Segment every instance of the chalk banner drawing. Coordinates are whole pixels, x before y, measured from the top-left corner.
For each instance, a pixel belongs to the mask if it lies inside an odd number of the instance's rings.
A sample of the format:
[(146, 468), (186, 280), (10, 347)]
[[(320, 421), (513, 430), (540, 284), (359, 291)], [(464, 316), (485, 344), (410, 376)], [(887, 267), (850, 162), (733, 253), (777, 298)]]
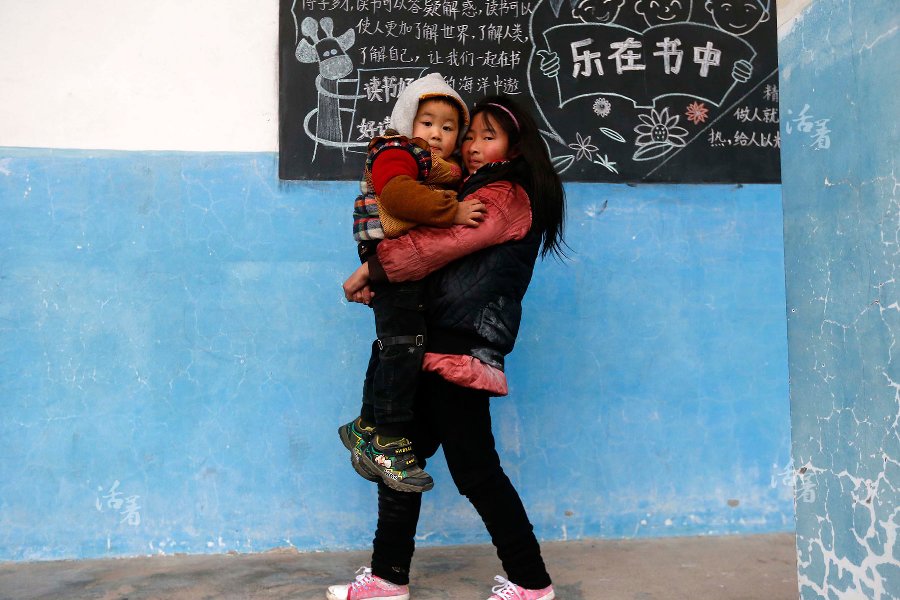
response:
[(358, 179), (368, 140), (385, 131), (395, 98), (412, 81), (429, 72), (440, 72), (470, 104), (484, 94), (509, 93), (534, 113), (553, 161), (565, 179), (570, 181), (780, 183), (780, 148), (775, 0), (280, 0), (280, 176), (284, 179)]

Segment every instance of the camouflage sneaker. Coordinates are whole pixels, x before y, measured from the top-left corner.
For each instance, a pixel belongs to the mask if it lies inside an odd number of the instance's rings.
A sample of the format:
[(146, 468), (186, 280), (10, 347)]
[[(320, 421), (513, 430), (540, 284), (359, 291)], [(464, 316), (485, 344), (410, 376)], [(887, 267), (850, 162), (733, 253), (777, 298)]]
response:
[(359, 462), (370, 472), (374, 471), (379, 473), (381, 478), (388, 487), (398, 491), (419, 493), (431, 490), (434, 484), (432, 477), (419, 467), (410, 442), (405, 437), (381, 446), (377, 435), (365, 448)]
[(360, 476), (369, 481), (376, 482), (381, 480), (381, 475), (377, 470), (371, 471), (359, 460), (362, 454), (375, 435), (375, 427), (363, 427), (360, 423), (361, 419), (357, 418), (339, 428), (339, 435), (342, 442), (350, 453), (351, 464), (353, 468)]

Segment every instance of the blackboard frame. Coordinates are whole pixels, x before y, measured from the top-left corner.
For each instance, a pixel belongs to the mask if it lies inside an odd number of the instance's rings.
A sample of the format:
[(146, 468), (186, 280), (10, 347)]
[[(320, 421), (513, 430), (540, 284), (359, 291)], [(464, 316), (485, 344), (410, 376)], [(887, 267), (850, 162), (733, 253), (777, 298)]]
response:
[[(367, 140), (384, 128), (392, 99), (406, 82), (428, 72), (441, 71), (470, 104), (485, 92), (510, 91), (536, 114), (555, 165), (565, 180), (587, 182), (730, 183), (780, 183), (780, 158), (775, 0), (731, 0), (731, 4), (759, 5), (763, 18), (742, 28), (716, 21), (716, 4), (725, 0), (683, 0), (691, 9), (671, 22), (653, 19), (646, 0), (281, 0), (279, 26), (279, 177), (287, 180), (358, 179)], [(614, 16), (597, 13), (605, 5), (619, 6)], [(454, 5), (471, 13), (441, 13)], [(469, 38), (442, 39), (447, 31)], [(405, 35), (396, 35), (399, 22)]]

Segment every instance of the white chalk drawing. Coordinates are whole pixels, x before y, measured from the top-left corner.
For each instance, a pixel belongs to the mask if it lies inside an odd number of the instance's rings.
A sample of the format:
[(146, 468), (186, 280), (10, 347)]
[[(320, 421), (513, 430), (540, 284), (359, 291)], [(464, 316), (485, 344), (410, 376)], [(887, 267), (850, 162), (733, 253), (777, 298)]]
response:
[(603, 134), (612, 139), (620, 143), (627, 143), (626, 139), (620, 134), (616, 131), (605, 127), (598, 128)]
[(609, 47), (615, 50), (608, 58), (614, 60), (616, 73), (620, 75), (627, 71), (642, 71), (646, 70), (646, 65), (641, 63), (642, 58), (642, 54), (636, 51), (641, 49), (643, 44), (630, 36), (626, 40), (617, 42), (610, 43)]
[[(330, 17), (324, 17), (317, 21), (309, 16), (302, 21), (301, 30), (308, 39), (299, 39), (299, 32), (295, 31), (295, 35), (298, 40), (295, 53), (296, 60), (305, 63), (318, 63), (320, 73), (316, 76), (315, 83), (318, 94), (318, 106), (307, 114), (304, 119), (304, 131), (315, 142), (311, 162), (315, 160), (319, 144), (339, 148), (344, 152), (347, 148), (364, 147), (366, 143), (344, 141), (344, 136), (341, 112), (352, 112), (351, 108), (341, 106), (341, 101), (355, 101), (362, 96), (339, 93), (340, 84), (356, 84), (358, 80), (345, 78), (353, 71), (353, 63), (346, 51), (355, 43), (355, 31), (350, 29), (335, 38), (334, 33), (334, 23)], [(316, 120), (315, 131), (310, 130), (310, 122), (314, 116)], [(320, 27), (324, 36), (319, 38)]]
[(615, 21), (625, 3), (625, 0), (579, 0), (573, 1), (572, 16), (577, 19), (585, 23), (610, 23)]
[(700, 76), (704, 78), (709, 76), (710, 67), (717, 67), (721, 65), (721, 61), (722, 51), (713, 47), (713, 42), (708, 42), (704, 47), (694, 47), (694, 62), (700, 66)]
[(831, 130), (826, 126), (831, 119), (821, 119), (816, 121), (816, 128), (813, 137), (813, 142), (810, 146), (817, 150), (828, 150), (831, 146), (830, 136)]
[(583, 159), (592, 160), (592, 153), (598, 151), (598, 146), (591, 144), (591, 136), (587, 136), (583, 137), (580, 132), (576, 132), (576, 142), (568, 144), (569, 148), (576, 151), (576, 160), (581, 160)]
[[(796, 117), (785, 120), (785, 132), (789, 135), (793, 134), (796, 129), (797, 133), (807, 134), (811, 140), (809, 147), (818, 150), (828, 150), (831, 146), (831, 131), (828, 126), (831, 120), (830, 118), (818, 118), (810, 114), (810, 104), (804, 104), (804, 106)], [(794, 114), (792, 109), (788, 109), (786, 114), (790, 117)]]
[(555, 156), (551, 157), (551, 161), (557, 173), (562, 174), (575, 163), (575, 155), (569, 154), (565, 155)]
[(607, 117), (611, 114), (612, 110), (612, 106), (609, 100), (601, 97), (596, 100), (593, 104), (593, 110), (595, 114), (603, 118)]
[(376, 102), (392, 104), (412, 81), (415, 79), (411, 77), (399, 77), (395, 75), (387, 74), (381, 77), (375, 76), (363, 84), (363, 88), (365, 92), (366, 100), (370, 102)]
[[(805, 104), (797, 117), (792, 119), (789, 119), (785, 126), (785, 130), (787, 134), (792, 134), (795, 125), (798, 132), (804, 133), (808, 133), (812, 132), (814, 125), (814, 117), (808, 114), (810, 108), (810, 104)], [(792, 115), (793, 111), (788, 108), (788, 115)]]
[(637, 0), (634, 7), (635, 12), (643, 17), (649, 27), (679, 21), (689, 21), (691, 16), (692, 8), (692, 0)]
[[(429, 71), (440, 72), (467, 101), (492, 93), (521, 94), (536, 116), (555, 165), (561, 172), (570, 169), (580, 176), (601, 171), (645, 178), (695, 140), (702, 142), (707, 127), (733, 105), (732, 95), (746, 97), (744, 88), (756, 87), (762, 82), (753, 69), (769, 71), (774, 47), (767, 32), (774, 31), (771, 0), (524, 0), (405, 3), (340, 2), (325, 4), (312, 0), (284, 0), (292, 13), (295, 36), (293, 54), (304, 65), (286, 73), (300, 73), (310, 81), (299, 95), (303, 102), (288, 119), (283, 155), (295, 161), (294, 172), (304, 176), (307, 163), (318, 162), (315, 173), (346, 175), (349, 153), (363, 153), (367, 140), (386, 131), (390, 106), (409, 81)], [(603, 143), (630, 144), (632, 127), (637, 134), (634, 151), (619, 157), (607, 153)], [(831, 134), (826, 121), (816, 128), (819, 137), (810, 139), (818, 149), (828, 148)], [(582, 118), (609, 119), (598, 135), (576, 124)], [(777, 98), (777, 86), (767, 86), (768, 97)], [(633, 162), (657, 160), (661, 164), (643, 165)], [(736, 6), (745, 13), (732, 14)], [(285, 80), (295, 85), (293, 74)]]
[(654, 109), (649, 113), (640, 114), (639, 118), (642, 122), (633, 129), (638, 135), (634, 143), (638, 148), (633, 157), (634, 161), (644, 161), (659, 158), (678, 148), (686, 146), (686, 137), (689, 132), (678, 124), (681, 116), (675, 115), (669, 116), (668, 107), (658, 111)]
[[(747, 82), (753, 75), (752, 61), (757, 57), (756, 50), (742, 38), (707, 24), (695, 23), (676, 23), (651, 27), (642, 32), (614, 24), (569, 24), (549, 26), (540, 33), (544, 43), (533, 52), (539, 59), (539, 70), (542, 75), (555, 81), (559, 100), (558, 109), (582, 97), (607, 96), (620, 97), (631, 101), (637, 108), (653, 108), (658, 101), (677, 96), (689, 96), (718, 107), (722, 105), (735, 86)], [(710, 80), (715, 71), (730, 64), (730, 85), (718, 82), (701, 90), (695, 86), (698, 81)], [(622, 79), (609, 77), (613, 72), (618, 76), (628, 76), (632, 73), (648, 74), (643, 85), (630, 85), (631, 92), (626, 93), (621, 90)], [(562, 59), (553, 47), (567, 47), (572, 69), (563, 72), (561, 66)], [(685, 51), (689, 51), (692, 70), (684, 67)], [(682, 38), (688, 36), (699, 41), (686, 45)], [(536, 98), (532, 81), (529, 76), (530, 93)]]
[(770, 19), (770, 8), (771, 0), (705, 0), (704, 8), (711, 14), (714, 23), (724, 31), (736, 35), (745, 35), (751, 32), (761, 24)]
[[(575, 2), (572, 15), (580, 22), (536, 27), (537, 6), (532, 13), (529, 34), (536, 43), (531, 60), (541, 75), (554, 82), (560, 100), (557, 109), (583, 97), (600, 96), (593, 101), (592, 110), (599, 116), (607, 116), (614, 106), (606, 96), (626, 98), (637, 108), (648, 108), (660, 112), (659, 103), (675, 96), (688, 96), (691, 100), (684, 116), (696, 125), (707, 123), (712, 108), (722, 107), (734, 88), (750, 80), (753, 74), (752, 63), (757, 57), (755, 47), (736, 36), (746, 34), (768, 18), (766, 10), (760, 10), (758, 19), (750, 26), (730, 21), (710, 25), (689, 22), (694, 8), (692, 0), (636, 0), (632, 7), (648, 26), (642, 33), (614, 23), (626, 3), (617, 1), (603, 2)], [(633, 159), (646, 161), (675, 155), (688, 144), (685, 128), (670, 129), (658, 122), (647, 130), (641, 124), (641, 140)], [(671, 77), (687, 76), (682, 89), (663, 89), (644, 98), (631, 97), (618, 91), (624, 88), (635, 90), (647, 89), (640, 85), (619, 86), (611, 74), (626, 76), (630, 72), (648, 72), (652, 63), (656, 73)], [(561, 138), (552, 117), (557, 111), (545, 109), (546, 86), (533, 79), (529, 69), (529, 91), (553, 138)], [(698, 79), (712, 81), (713, 71), (728, 68), (732, 82), (722, 94), (710, 95), (723, 89), (686, 83)], [(597, 43), (604, 35), (582, 35), (578, 37), (564, 33), (567, 27), (576, 28), (590, 26), (620, 31), (618, 38)], [(722, 18), (730, 7), (710, 3), (707, 10)], [(559, 17), (564, 0), (549, 0), (555, 16)], [(693, 32), (687, 45), (677, 26)], [(729, 34), (728, 43), (723, 45), (714, 32)], [(576, 160), (584, 159), (584, 150), (579, 153), (576, 145), (566, 144), (576, 151)], [(566, 60), (557, 52), (564, 48), (568, 49)], [(647, 77), (651, 82), (662, 81), (661, 76)], [(561, 32), (556, 40), (550, 40), (555, 31)], [(575, 86), (565, 81), (586, 82)], [(704, 30), (710, 39), (702, 41)], [(659, 87), (678, 88), (677, 84)], [(540, 92), (536, 91), (535, 83), (540, 84)], [(759, 8), (768, 9), (765, 1)], [(657, 139), (653, 139), (654, 126)]]
[(742, 147), (773, 148), (779, 149), (781, 146), (781, 141), (780, 132), (763, 132), (739, 130), (733, 132), (729, 137), (723, 131), (712, 128), (707, 136), (707, 140), (710, 147), (725, 147), (729, 146)]
[(358, 80), (359, 84), (358, 95), (365, 98), (369, 103), (383, 106), (383, 114), (373, 119), (361, 117), (355, 127), (356, 140), (367, 144), (373, 137), (384, 135), (390, 124), (390, 111), (396, 98), (403, 92), (407, 85), (416, 79), (423, 69), (417, 69), (417, 76), (404, 76), (399, 72), (407, 69), (400, 68), (396, 69), (358, 69)]
[(596, 160), (593, 162), (602, 166), (612, 173), (618, 174), (619, 172), (616, 168), (616, 163), (611, 161), (605, 153), (602, 157), (598, 152)]
[[(808, 475), (808, 470), (805, 466), (795, 470), (793, 459), (792, 457), (788, 464), (782, 469), (772, 476), (770, 483), (771, 488), (777, 488), (779, 483), (784, 486), (789, 487), (793, 490), (796, 500), (800, 502), (809, 503), (815, 502), (816, 498), (816, 486), (814, 481)], [(778, 468), (776, 464), (772, 468)]]
[(600, 216), (608, 207), (608, 200), (604, 200), (602, 205), (593, 204), (587, 207), (585, 211), (586, 216), (593, 218)]
[[(710, 131), (709, 138), (711, 147), (717, 146), (734, 145), (731, 140), (725, 139), (723, 134), (711, 128), (718, 122), (726, 116), (730, 114), (730, 111), (747, 98), (759, 90), (765, 81), (777, 75), (777, 68), (753, 88), (733, 103), (714, 118), (702, 129), (697, 133), (695, 139), (706, 132)], [(750, 144), (754, 139), (752, 135), (747, 139), (746, 145), (756, 145), (762, 148), (770, 148), (780, 149), (780, 132), (777, 131), (773, 133), (760, 134), (760, 140), (755, 144)], [(653, 168), (647, 175), (651, 175), (665, 165), (673, 157), (679, 153), (675, 152), (668, 156), (660, 163)]]
[(751, 107), (746, 105), (744, 106), (738, 106), (733, 113), (734, 118), (739, 122), (744, 123), (750, 123), (755, 122), (776, 124), (780, 122), (779, 112), (777, 107), (766, 108), (762, 109), (758, 107)]
[(683, 60), (683, 50), (681, 50), (681, 40), (677, 38), (673, 39), (666, 37), (663, 40), (654, 44), (661, 49), (653, 53), (653, 56), (657, 56), (662, 57), (664, 64), (664, 73), (668, 75), (680, 73)]
[[(134, 526), (139, 526), (141, 522), (140, 506), (138, 503), (139, 495), (128, 495), (118, 490), (120, 483), (117, 479), (104, 494), (98, 496), (95, 502), (95, 506), (98, 511), (103, 512), (108, 509), (118, 512), (123, 517), (119, 522)], [(104, 492), (104, 488), (100, 485), (97, 490), (99, 494)]]

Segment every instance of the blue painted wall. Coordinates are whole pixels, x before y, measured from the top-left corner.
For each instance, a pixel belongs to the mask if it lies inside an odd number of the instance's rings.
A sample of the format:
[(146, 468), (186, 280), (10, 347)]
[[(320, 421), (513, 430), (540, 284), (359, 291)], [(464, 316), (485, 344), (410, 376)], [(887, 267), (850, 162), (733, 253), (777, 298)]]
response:
[[(121, 153), (3, 149), (0, 157), (0, 561), (154, 554), (261, 551), (288, 544), (304, 550), (368, 547), (374, 522), (374, 488), (352, 473), (335, 427), (355, 414), (372, 325), (367, 308), (342, 302), (339, 284), (355, 266), (348, 207), (355, 183), (279, 183), (273, 154)], [(568, 234), (573, 260), (540, 264), (526, 302), (523, 329), (509, 364), (511, 396), (492, 403), (496, 432), (507, 470), (518, 485), (541, 539), (783, 532), (793, 527), (792, 489), (783, 480), (790, 450), (784, 306), (781, 193), (780, 186), (630, 186), (570, 184)], [(487, 542), (477, 515), (455, 490), (441, 459), (432, 470), (438, 485), (427, 496), (419, 533), (422, 544)]]
[(900, 517), (900, 373), (897, 343), (900, 332), (900, 206), (897, 195), (898, 119), (900, 112), (900, 7), (896, 0), (817, 0), (781, 43), (784, 206), (793, 450), (796, 485), (797, 540), (801, 598), (900, 599), (900, 545), (896, 544)]

